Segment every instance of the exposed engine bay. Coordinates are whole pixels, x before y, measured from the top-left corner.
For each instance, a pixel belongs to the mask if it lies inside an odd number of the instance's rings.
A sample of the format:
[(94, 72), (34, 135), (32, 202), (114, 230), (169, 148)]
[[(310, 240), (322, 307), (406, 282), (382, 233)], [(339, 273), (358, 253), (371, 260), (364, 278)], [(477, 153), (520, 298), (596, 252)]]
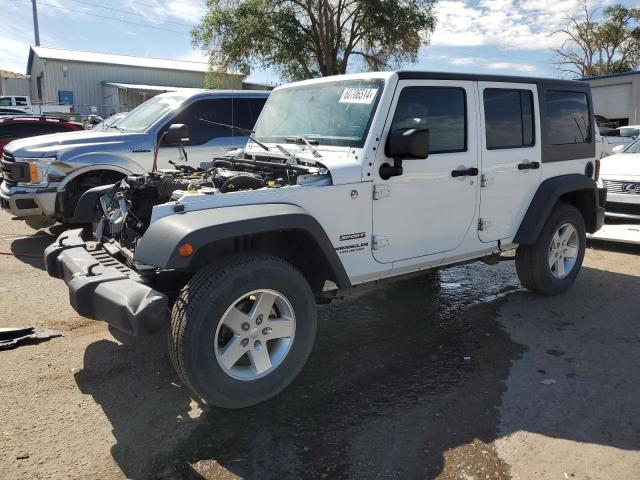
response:
[(170, 202), (176, 202), (186, 195), (218, 195), (249, 190), (285, 188), (303, 184), (311, 178), (329, 177), (327, 168), (315, 162), (306, 162), (294, 157), (284, 158), (261, 156), (259, 160), (254, 157), (239, 157), (230, 156), (215, 159), (209, 169), (195, 168), (185, 164), (174, 164), (175, 169), (140, 175), (129, 176), (114, 185), (99, 198), (94, 226), (94, 235), (97, 241), (107, 240), (116, 241), (125, 254), (134, 252), (138, 240), (149, 227), (153, 206)]

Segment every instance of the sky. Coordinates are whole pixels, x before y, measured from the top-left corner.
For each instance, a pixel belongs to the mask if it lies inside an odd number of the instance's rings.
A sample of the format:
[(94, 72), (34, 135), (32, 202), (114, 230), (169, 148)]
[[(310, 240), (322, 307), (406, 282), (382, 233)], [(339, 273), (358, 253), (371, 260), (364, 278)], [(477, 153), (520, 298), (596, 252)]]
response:
[[(404, 65), (407, 68), (439, 71), (492, 73), (554, 77), (560, 75), (550, 61), (552, 48), (562, 43), (562, 36), (552, 34), (566, 24), (566, 18), (580, 10), (580, 0), (440, 0), (437, 4), (437, 26), (430, 45), (421, 49), (417, 63)], [(206, 56), (191, 45), (190, 29), (199, 22), (205, 11), (204, 0), (60, 0), (37, 0), (41, 45), (49, 47), (197, 61), (206, 61)], [(25, 73), (29, 46), (34, 43), (31, 0), (0, 0), (0, 18), (4, 19), (0, 33), (0, 69)], [(254, 69), (247, 80), (276, 84), (281, 81), (272, 71)], [(611, 4), (616, 0), (590, 0), (589, 7), (595, 8)], [(633, 6), (635, 0), (622, 0), (622, 5)], [(350, 67), (351, 72), (360, 69), (355, 61)]]

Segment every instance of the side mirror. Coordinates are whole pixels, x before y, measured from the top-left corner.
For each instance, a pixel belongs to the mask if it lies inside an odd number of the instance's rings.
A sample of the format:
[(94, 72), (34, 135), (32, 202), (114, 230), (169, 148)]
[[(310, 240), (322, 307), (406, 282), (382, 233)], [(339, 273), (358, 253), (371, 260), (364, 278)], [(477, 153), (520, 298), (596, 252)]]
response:
[(618, 145), (614, 147), (613, 146), (612, 151), (614, 153), (622, 153), (624, 150), (626, 146), (627, 145)]
[(184, 124), (173, 124), (169, 126), (163, 140), (166, 145), (174, 146), (178, 146), (184, 143), (189, 141), (190, 134), (189, 133), (189, 127)]
[(386, 145), (386, 155), (394, 160), (394, 165), (392, 166), (386, 163), (380, 167), (380, 177), (386, 180), (391, 177), (402, 175), (403, 171), (402, 162), (405, 159), (426, 159), (429, 154), (429, 150), (430, 138), (428, 129), (401, 128), (393, 130), (389, 135)]

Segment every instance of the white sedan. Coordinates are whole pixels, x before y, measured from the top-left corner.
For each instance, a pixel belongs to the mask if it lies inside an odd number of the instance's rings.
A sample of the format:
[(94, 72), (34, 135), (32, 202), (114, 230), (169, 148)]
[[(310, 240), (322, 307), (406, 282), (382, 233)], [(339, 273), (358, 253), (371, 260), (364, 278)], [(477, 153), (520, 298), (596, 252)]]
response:
[(600, 177), (607, 188), (607, 195), (606, 216), (640, 220), (640, 139), (636, 139), (631, 145), (626, 147), (622, 153), (617, 153), (602, 159), (600, 169)]

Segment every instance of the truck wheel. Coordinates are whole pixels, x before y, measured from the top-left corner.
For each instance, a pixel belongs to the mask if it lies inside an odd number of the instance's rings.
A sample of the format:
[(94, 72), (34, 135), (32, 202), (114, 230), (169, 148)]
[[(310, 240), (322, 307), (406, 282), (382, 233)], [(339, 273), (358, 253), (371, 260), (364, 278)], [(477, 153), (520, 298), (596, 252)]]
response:
[(292, 265), (278, 258), (262, 254), (244, 254), (231, 256), (219, 264), (207, 266), (195, 275), (182, 290), (173, 308), (169, 333), (169, 349), (174, 367), (182, 379), (204, 403), (227, 408), (242, 408), (261, 402), (281, 392), (300, 372), (310, 353), (315, 337), (317, 320), (314, 296), (304, 276)]
[(533, 245), (521, 245), (516, 252), (516, 270), (522, 285), (526, 288), (535, 292), (547, 295), (552, 295), (562, 293), (570, 287), (579, 272), (584, 258), (586, 242), (586, 236), (584, 220), (580, 212), (572, 205), (561, 203), (554, 209), (546, 223), (539, 237)]

